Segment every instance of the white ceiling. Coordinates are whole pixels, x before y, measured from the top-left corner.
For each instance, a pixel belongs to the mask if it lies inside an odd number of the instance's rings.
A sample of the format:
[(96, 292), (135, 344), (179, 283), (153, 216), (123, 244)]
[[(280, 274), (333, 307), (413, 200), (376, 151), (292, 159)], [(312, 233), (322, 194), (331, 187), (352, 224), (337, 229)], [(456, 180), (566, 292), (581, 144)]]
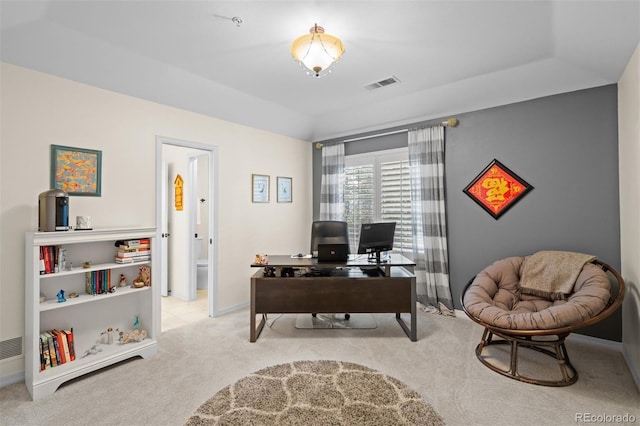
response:
[[(640, 0), (619, 1), (481, 1), (303, 1), (205, 1), (1, 0), (1, 60), (110, 90), (290, 136), (312, 141), (391, 127), (559, 93), (616, 83), (640, 40)], [(347, 51), (330, 76), (320, 79), (307, 76), (289, 55), (290, 42), (307, 31), (315, 22), (342, 39)], [(402, 83), (371, 91), (363, 86), (394, 75)], [(241, 17), (245, 21), (238, 27), (229, 18)]]

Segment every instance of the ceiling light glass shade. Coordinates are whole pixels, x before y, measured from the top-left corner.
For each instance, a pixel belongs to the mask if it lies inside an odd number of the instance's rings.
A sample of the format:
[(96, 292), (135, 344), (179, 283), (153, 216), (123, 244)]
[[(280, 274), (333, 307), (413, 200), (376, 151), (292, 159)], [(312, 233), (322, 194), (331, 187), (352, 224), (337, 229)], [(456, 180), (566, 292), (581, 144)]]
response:
[(291, 46), (291, 53), (295, 60), (297, 61), (307, 69), (307, 74), (312, 74), (316, 77), (321, 77), (330, 72), (333, 64), (340, 59), (344, 52), (344, 47), (340, 39), (334, 36), (325, 33), (323, 28), (315, 24), (310, 30), (310, 34), (304, 35), (294, 40)]

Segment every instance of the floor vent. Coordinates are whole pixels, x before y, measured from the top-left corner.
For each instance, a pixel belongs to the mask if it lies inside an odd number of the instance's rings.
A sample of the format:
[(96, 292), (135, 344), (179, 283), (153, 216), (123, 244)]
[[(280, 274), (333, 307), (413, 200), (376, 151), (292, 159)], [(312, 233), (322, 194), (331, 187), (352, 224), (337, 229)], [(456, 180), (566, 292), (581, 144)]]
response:
[(0, 342), (0, 360), (2, 360), (13, 357), (22, 355), (22, 336), (14, 338), (5, 340)]
[(372, 90), (388, 86), (394, 84), (399, 83), (400, 81), (397, 77), (393, 76), (390, 76), (390, 77), (383, 79), (373, 83), (368, 84), (364, 87), (368, 90)]

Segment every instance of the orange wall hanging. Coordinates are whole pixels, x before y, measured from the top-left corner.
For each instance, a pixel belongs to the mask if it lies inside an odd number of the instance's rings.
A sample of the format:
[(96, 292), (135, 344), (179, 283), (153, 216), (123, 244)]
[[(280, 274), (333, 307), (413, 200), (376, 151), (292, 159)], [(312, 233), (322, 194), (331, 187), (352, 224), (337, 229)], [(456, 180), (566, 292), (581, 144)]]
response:
[(178, 212), (183, 210), (183, 181), (182, 177), (178, 174), (175, 179), (174, 181), (175, 193), (175, 208)]
[(501, 163), (495, 158), (463, 191), (486, 211), (493, 216), (496, 220), (533, 188), (533, 187)]

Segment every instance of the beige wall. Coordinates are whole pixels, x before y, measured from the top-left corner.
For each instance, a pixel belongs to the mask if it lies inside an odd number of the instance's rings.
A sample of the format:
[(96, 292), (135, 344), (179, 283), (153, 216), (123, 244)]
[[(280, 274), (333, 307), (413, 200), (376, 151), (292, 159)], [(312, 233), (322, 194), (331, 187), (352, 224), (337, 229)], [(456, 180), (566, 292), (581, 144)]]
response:
[[(155, 154), (157, 136), (215, 145), (219, 151), (218, 190), (219, 245), (217, 278), (220, 291), (218, 305), (220, 311), (248, 303), (250, 264), (256, 252), (283, 253), (298, 252), (308, 245), (311, 218), (311, 144), (305, 142), (96, 88), (3, 63), (1, 70), (0, 197), (0, 341), (24, 335), (24, 233), (37, 229), (37, 195), (49, 188), (49, 146), (53, 144), (102, 150), (102, 197), (70, 197), (70, 223), (79, 215), (92, 215), (94, 227), (155, 226)], [(250, 173), (270, 174), (274, 183), (276, 175), (293, 177), (293, 204), (277, 204), (273, 185), (270, 204), (251, 204)], [(23, 372), (24, 363), (21, 356), (0, 361), (0, 379)]]
[(633, 372), (636, 383), (640, 389), (640, 199), (640, 126), (638, 118), (640, 114), (640, 44), (627, 66), (618, 84), (619, 149), (620, 206), (621, 218), (621, 273), (626, 282), (628, 289), (623, 305), (623, 345), (625, 358)]

